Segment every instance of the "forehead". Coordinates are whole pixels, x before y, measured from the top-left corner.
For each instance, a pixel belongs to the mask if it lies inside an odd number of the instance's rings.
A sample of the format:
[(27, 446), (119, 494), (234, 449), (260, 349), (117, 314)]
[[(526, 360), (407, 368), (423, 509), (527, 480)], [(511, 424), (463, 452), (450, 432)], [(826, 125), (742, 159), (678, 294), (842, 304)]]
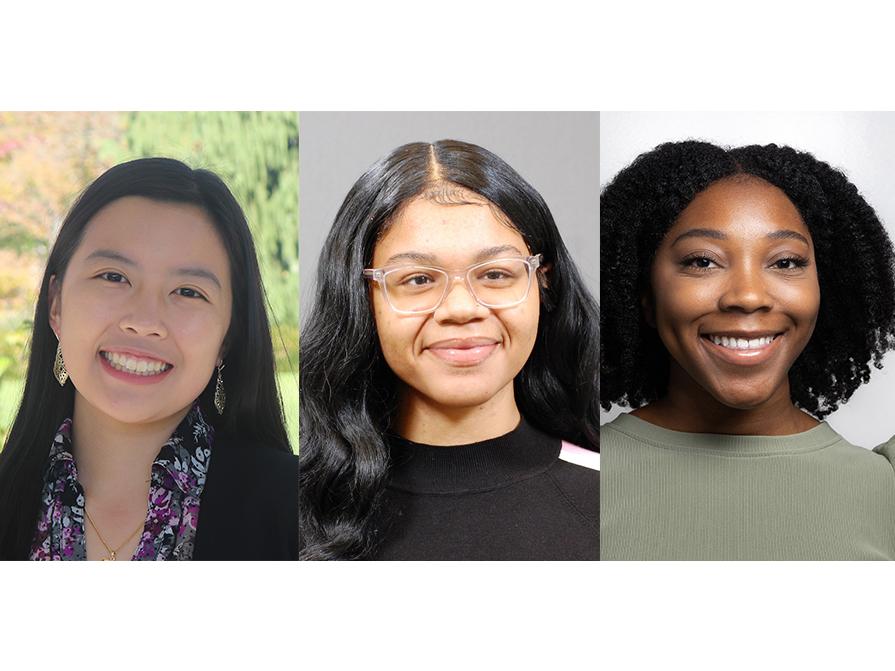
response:
[(717, 181), (698, 194), (681, 213), (670, 230), (669, 234), (695, 227), (721, 230), (731, 237), (740, 236), (746, 237), (763, 236), (776, 230), (793, 230), (802, 234), (810, 240), (810, 233), (795, 205), (781, 189), (759, 178), (739, 176)]
[(155, 201), (147, 198), (129, 196), (114, 201), (100, 210), (88, 223), (73, 260), (84, 259), (94, 251), (103, 249), (117, 252), (137, 261), (145, 260), (147, 268), (161, 268), (199, 265), (211, 267), (214, 271), (228, 274), (229, 264), (225, 248), (213, 224), (205, 211), (195, 205)]
[[(417, 198), (411, 201), (400, 210), (374, 248), (374, 265), (382, 265), (393, 255), (414, 252), (431, 255), (441, 263), (467, 263), (484, 248), (512, 246), (522, 255), (530, 253), (521, 234), (511, 226), (502, 214), (486, 200), (476, 197), (475, 201), (463, 204), (442, 204), (426, 198)], [(506, 254), (513, 257), (513, 251)]]

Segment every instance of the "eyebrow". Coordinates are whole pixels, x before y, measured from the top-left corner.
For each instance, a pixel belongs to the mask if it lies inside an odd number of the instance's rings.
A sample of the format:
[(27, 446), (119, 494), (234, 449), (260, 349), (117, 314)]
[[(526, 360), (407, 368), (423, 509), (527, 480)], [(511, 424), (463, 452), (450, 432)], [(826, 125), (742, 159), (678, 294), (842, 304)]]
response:
[(796, 231), (787, 229), (773, 232), (768, 234), (767, 237), (771, 239), (793, 239), (802, 241), (806, 245), (810, 246), (809, 240), (804, 236)]
[(217, 286), (218, 289), (222, 289), (221, 283), (214, 273), (206, 269), (198, 267), (188, 267), (184, 268), (175, 269), (174, 275), (199, 278), (203, 278), (208, 280)]
[[(211, 271), (201, 267), (182, 267), (174, 270), (173, 275), (206, 279), (216, 285), (218, 289), (222, 289), (222, 284), (216, 275)], [(106, 249), (97, 249), (87, 256), (86, 260), (105, 259), (119, 262), (130, 267), (138, 268), (139, 264), (135, 261), (117, 251)]]
[(133, 267), (139, 266), (136, 262), (122, 254), (113, 250), (103, 249), (98, 249), (87, 256), (86, 260), (88, 261), (96, 259), (106, 259), (120, 262)]
[(389, 265), (395, 261), (404, 260), (409, 260), (424, 263), (435, 263), (437, 259), (434, 255), (419, 252), (411, 251), (409, 252), (403, 252), (390, 256), (386, 261), (385, 265)]
[(476, 255), (474, 259), (474, 262), (485, 260), (509, 252), (513, 252), (520, 256), (524, 256), (524, 254), (514, 246), (506, 244), (508, 245), (500, 245), (480, 250)]
[[(687, 231), (680, 235), (673, 241), (671, 246), (675, 245), (683, 239), (694, 237), (698, 237), (722, 240), (728, 239), (728, 236), (723, 232), (713, 229), (698, 228)], [(766, 235), (766, 238), (774, 240), (794, 239), (801, 241), (805, 244), (810, 246), (809, 240), (803, 235), (793, 230), (786, 229), (771, 232)]]
[[(503, 254), (511, 252), (521, 256), (526, 256), (519, 249), (512, 245), (507, 244), (490, 247), (479, 250), (475, 255), (472, 262), (475, 263)], [(390, 256), (386, 261), (385, 265), (389, 265), (396, 261), (403, 260), (409, 260), (421, 263), (428, 263), (432, 264), (437, 263), (437, 256), (421, 252), (411, 251), (409, 252), (404, 252)]]

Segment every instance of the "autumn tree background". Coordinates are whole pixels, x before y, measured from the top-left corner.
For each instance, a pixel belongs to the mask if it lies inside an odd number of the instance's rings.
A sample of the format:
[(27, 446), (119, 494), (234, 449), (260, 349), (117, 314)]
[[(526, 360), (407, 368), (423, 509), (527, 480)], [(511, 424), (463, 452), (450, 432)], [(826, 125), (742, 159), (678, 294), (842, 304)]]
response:
[(66, 212), (78, 194), (103, 171), (120, 162), (145, 156), (167, 156), (181, 160), (192, 167), (212, 169), (228, 184), (245, 211), (254, 238), (267, 296), (277, 362), (277, 375), (293, 446), (297, 449), (298, 255), (298, 117), (293, 112), (133, 112), (129, 113), (0, 113), (0, 435), (4, 440), (19, 403), (37, 291), (50, 248)]

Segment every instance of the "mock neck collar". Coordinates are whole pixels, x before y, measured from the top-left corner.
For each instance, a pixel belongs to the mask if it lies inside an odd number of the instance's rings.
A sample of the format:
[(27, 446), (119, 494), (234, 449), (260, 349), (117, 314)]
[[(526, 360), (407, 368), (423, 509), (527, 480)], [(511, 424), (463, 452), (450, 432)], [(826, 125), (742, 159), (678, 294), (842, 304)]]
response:
[(418, 494), (455, 494), (489, 490), (508, 486), (543, 472), (557, 460), (561, 447), (561, 440), (547, 435), (532, 426), (523, 417), (518, 426), (511, 432), (494, 438), (469, 444), (449, 446), (436, 446), (413, 442), (393, 435), (386, 435), (386, 441), (390, 448), (391, 459), (390, 488)]

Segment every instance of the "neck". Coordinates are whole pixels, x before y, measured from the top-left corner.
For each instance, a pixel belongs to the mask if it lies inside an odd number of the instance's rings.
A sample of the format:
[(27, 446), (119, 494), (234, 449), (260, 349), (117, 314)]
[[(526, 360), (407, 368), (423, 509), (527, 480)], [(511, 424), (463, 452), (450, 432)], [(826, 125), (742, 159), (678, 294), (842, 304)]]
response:
[(400, 436), (410, 441), (424, 444), (444, 446), (469, 444), (495, 438), (513, 431), (519, 424), (521, 417), (515, 401), (512, 381), (485, 403), (472, 406), (445, 406), (419, 394), (415, 390), (405, 387), (402, 393), (395, 429)]
[(636, 410), (632, 414), (646, 421), (671, 430), (694, 433), (707, 433), (741, 435), (790, 435), (808, 430), (818, 425), (818, 421), (795, 406), (791, 399), (788, 381), (775, 390), (771, 397), (756, 406), (747, 408), (737, 408), (725, 405), (692, 380), (678, 380), (673, 371), (669, 379), (668, 392), (665, 397)]
[(119, 500), (134, 497), (137, 493), (144, 501), (149, 488), (147, 481), (150, 477), (151, 466), (161, 447), (172, 434), (189, 409), (163, 420), (138, 424), (120, 422), (101, 412), (76, 393), (74, 405), (72, 443), (78, 470), (78, 477), (88, 497), (94, 500)]

